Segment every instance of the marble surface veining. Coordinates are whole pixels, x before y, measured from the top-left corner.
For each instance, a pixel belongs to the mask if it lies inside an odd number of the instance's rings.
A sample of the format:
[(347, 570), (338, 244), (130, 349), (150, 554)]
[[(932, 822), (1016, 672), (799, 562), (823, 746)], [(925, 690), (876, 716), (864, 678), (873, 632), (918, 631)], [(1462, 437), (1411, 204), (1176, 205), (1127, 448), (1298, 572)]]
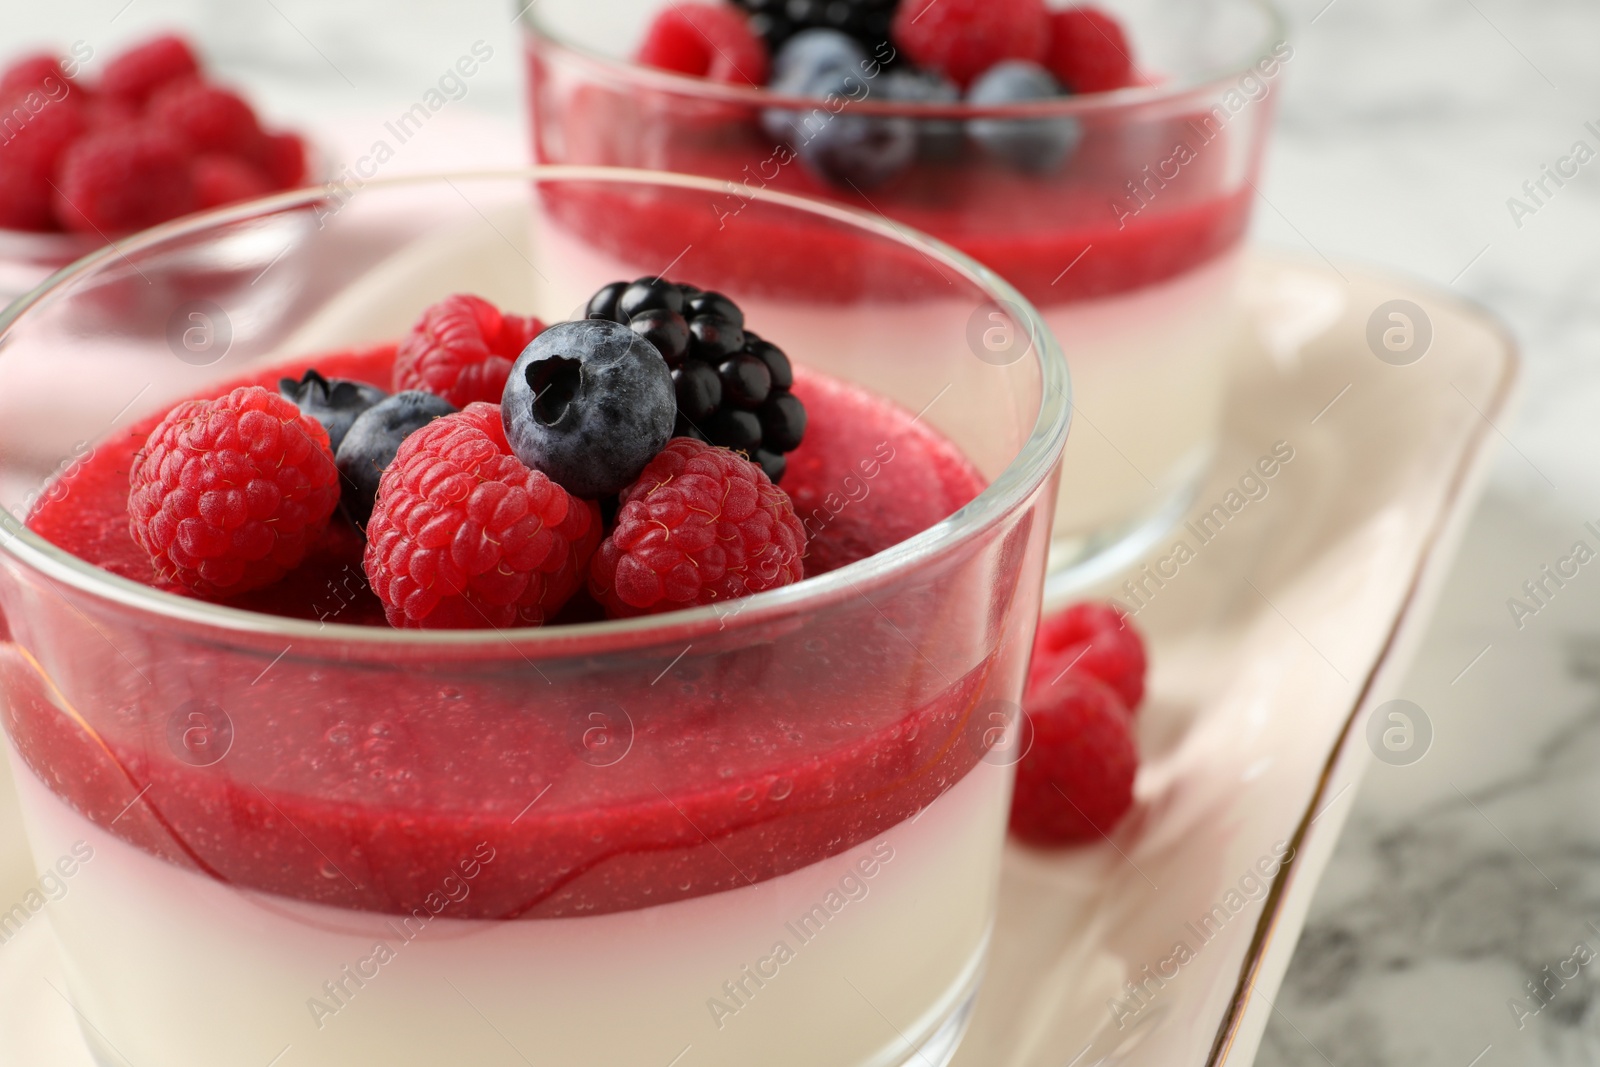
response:
[[(1422, 706), (1435, 729), (1431, 751), (1413, 766), (1375, 765), (1362, 786), (1335, 800), (1355, 808), (1318, 896), (1257, 1062), (1264, 1067), (1567, 1065), (1600, 1062), (1600, 557), (1533, 603), (1522, 588), (1584, 541), (1600, 553), (1600, 470), (1600, 158), (1561, 184), (1536, 184), (1582, 141), (1599, 152), (1600, 72), (1600, 4), (1579, 0), (1288, 0), (1293, 58), (1280, 85), (1279, 129), (1260, 186), (1255, 239), (1417, 274), (1487, 305), (1510, 322), (1525, 347), (1524, 400), (1517, 418), (1497, 427), (1503, 449), (1420, 658), (1400, 694)], [(487, 0), (452, 3), (292, 0), (89, 0), (64, 6), (0, 0), (0, 52), (39, 42), (88, 40), (100, 56), (156, 27), (182, 25), (198, 36), (226, 78), (247, 85), (271, 118), (310, 114), (350, 144), (419, 97), (475, 41), (495, 51), (418, 152), (395, 159), (393, 171), (438, 166), (441, 148), (459, 165), (521, 161), (520, 64), (510, 4)]]

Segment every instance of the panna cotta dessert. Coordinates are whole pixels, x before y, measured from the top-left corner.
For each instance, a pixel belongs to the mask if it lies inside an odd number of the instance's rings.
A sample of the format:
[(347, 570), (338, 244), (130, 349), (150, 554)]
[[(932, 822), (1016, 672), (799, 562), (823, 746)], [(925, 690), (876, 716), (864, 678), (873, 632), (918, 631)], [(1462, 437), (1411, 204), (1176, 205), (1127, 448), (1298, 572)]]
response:
[[(47, 471), (25, 520), (0, 519), (0, 710), (35, 861), (73, 858), (69, 890), (47, 908), (86, 1041), (104, 1063), (471, 1064), (941, 1064), (952, 1054), (981, 976), (1017, 762), (1009, 755), (1037, 620), (1054, 468), (1065, 436), (1064, 382), (1047, 338), (1026, 365), (988, 366), (955, 335), (927, 334), (925, 358), (975, 364), (1001, 383), (982, 445), (845, 370), (874, 356), (815, 300), (813, 330), (789, 339), (759, 272), (701, 289), (702, 263), (597, 285), (574, 317), (557, 321), (571, 277), (518, 305), (462, 291), (413, 305), (389, 338), (197, 368), (130, 324), (107, 328), (105, 257), (21, 308), (7, 324), (0, 375), (94, 390), (72, 366), (114, 349), (159, 386), (65, 463), (39, 441), (25, 462)], [(410, 215), (420, 183), (377, 185), (309, 241), (370, 240), (384, 197)], [(613, 183), (612, 196), (655, 188), (648, 177), (583, 174), (505, 180), (539, 204)], [(189, 250), (259, 221), (244, 212), (126, 248), (136, 265), (160, 278), (165, 241)], [(927, 252), (955, 279), (976, 269), (938, 250), (862, 230), (857, 252), (885, 264)], [(1000, 422), (1014, 423), (1012, 455), (996, 465)], [(558, 249), (572, 229), (540, 226), (538, 245)], [(396, 255), (368, 275), (396, 293)], [(28, 481), (14, 457), (7, 483)]]
[[(1054, 530), (1055, 565), (1064, 568), (1153, 535), (1175, 519), (1212, 455), (1229, 362), (1243, 319), (1234, 285), (1276, 78), (1292, 56), (1270, 7), (1248, 0), (1051, 7), (1042, 0), (849, 0), (829, 4), (734, 0), (663, 4), (650, 0), (551, 0), (525, 12), (534, 150), (540, 162), (628, 166), (705, 175), (723, 182), (721, 195), (677, 211), (600, 211), (618, 247), (646, 247), (666, 261), (689, 241), (717, 241), (734, 255), (774, 256), (799, 271), (827, 272), (839, 261), (824, 237), (808, 243), (779, 239), (745, 211), (757, 191), (781, 191), (837, 203), (932, 234), (999, 272), (1035, 305), (1069, 358), (1078, 426), (1067, 451)], [(999, 363), (1027, 347), (1005, 308), (973, 308), (973, 350)]]

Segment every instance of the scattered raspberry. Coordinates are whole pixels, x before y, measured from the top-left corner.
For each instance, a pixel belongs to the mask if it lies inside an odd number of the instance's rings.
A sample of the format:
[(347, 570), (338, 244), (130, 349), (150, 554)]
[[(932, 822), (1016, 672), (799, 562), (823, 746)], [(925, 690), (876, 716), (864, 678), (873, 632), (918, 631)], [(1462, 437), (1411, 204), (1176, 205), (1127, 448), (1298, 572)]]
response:
[(64, 86), (70, 94), (71, 81), (65, 73), (56, 57), (49, 54), (34, 54), (15, 61), (0, 76), (0, 98), (8, 98), (15, 94), (24, 94), (31, 91), (49, 91), (46, 95), (53, 97), (61, 97)]
[(1070, 674), (1043, 694), (1031, 694), (1023, 701), (1032, 729), (1032, 745), (1019, 762), (1010, 818), (1011, 832), (1034, 844), (1059, 844), (1093, 839), (1111, 830), (1132, 805), (1138, 755), (1132, 728), (1132, 716), (1114, 690), (1086, 675)]
[(1128, 710), (1136, 710), (1143, 698), (1147, 660), (1142, 640), (1130, 621), (1114, 606), (1098, 603), (1079, 603), (1060, 613), (1041, 620), (1034, 647), (1028, 687), (1030, 691), (1044, 693), (1065, 672), (1086, 675), (1105, 683), (1115, 690)]
[(801, 580), (806, 536), (787, 494), (772, 484), (758, 466), (737, 453), (689, 438), (673, 438), (647, 467), (636, 482), (623, 491), (616, 526), (595, 555), (589, 578), (590, 591), (614, 618), (656, 613), (735, 599)]
[(181, 402), (159, 423), (134, 459), (130, 477), (129, 516), (131, 535), (151, 556), (158, 577), (205, 597), (224, 598), (268, 586), (298, 565), (326, 527), (339, 498), (338, 476), (325, 429), (287, 400), (261, 387), (240, 387), (220, 399)]
[(661, 12), (649, 28), (636, 57), (641, 64), (730, 84), (765, 85), (769, 72), (769, 57), (764, 42), (756, 35), (744, 13), (731, 6), (698, 2), (675, 2)]
[(254, 159), (263, 153), (265, 136), (250, 105), (234, 92), (193, 79), (182, 79), (164, 84), (151, 95), (146, 108), (146, 120), (181, 140), (194, 152), (226, 153)]
[(189, 159), (177, 141), (162, 133), (142, 128), (100, 130), (83, 137), (67, 150), (60, 161), (55, 206), (58, 219), (67, 229), (113, 236), (141, 229), (195, 210), (198, 203)]
[(102, 92), (140, 105), (160, 86), (177, 79), (198, 76), (200, 67), (194, 53), (184, 39), (169, 35), (157, 38), (113, 57), (107, 64), (100, 82)]
[(275, 189), (287, 189), (299, 186), (306, 176), (306, 151), (304, 141), (294, 133), (277, 133), (267, 135), (262, 144), (260, 155), (260, 166)]
[(1103, 92), (1133, 85), (1133, 63), (1129, 44), (1118, 20), (1095, 7), (1075, 7), (1051, 13), (1045, 64), (1057, 80), (1076, 93)]
[(422, 390), (439, 396), (459, 408), (474, 402), (500, 403), (513, 362), (545, 327), (535, 318), (504, 314), (480, 297), (457, 293), (429, 307), (399, 346), (394, 365), (393, 391)]
[(83, 109), (71, 98), (47, 102), (36, 112), (32, 112), (15, 97), (0, 105), (0, 118), (20, 112), (24, 117), (0, 143), (0, 228), (39, 231), (55, 229), (54, 192), (51, 183), (61, 157), (73, 140), (81, 134), (86, 124)]
[(540, 472), (526, 467), (512, 455), (505, 438), (498, 404), (478, 403), (436, 420), (407, 437), (381, 479), (378, 501), (367, 528), (366, 572), (392, 626), (410, 628), (499, 628), (542, 625), (577, 591), (602, 532), (598, 505), (572, 497)]
[(893, 23), (893, 40), (917, 66), (941, 72), (963, 88), (994, 65), (1009, 58), (1040, 62), (1044, 57), (1050, 18), (1043, 0), (904, 0)]
[(275, 189), (269, 179), (256, 168), (236, 156), (212, 153), (198, 156), (193, 163), (193, 178), (198, 207), (211, 208), (267, 194)]

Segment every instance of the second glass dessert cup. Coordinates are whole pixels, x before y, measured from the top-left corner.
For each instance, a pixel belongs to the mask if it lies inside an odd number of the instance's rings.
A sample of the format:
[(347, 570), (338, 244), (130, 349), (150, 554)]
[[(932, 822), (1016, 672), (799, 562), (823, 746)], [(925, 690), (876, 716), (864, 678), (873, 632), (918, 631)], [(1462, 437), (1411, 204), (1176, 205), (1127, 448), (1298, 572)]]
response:
[[(1236, 285), (1239, 254), (1255, 195), (1253, 185), (1273, 113), (1276, 81), (1293, 56), (1280, 19), (1266, 0), (1113, 0), (1105, 5), (1128, 30), (1140, 83), (1121, 90), (996, 107), (896, 102), (883, 86), (897, 56), (888, 44), (865, 61), (843, 93), (823, 101), (648, 68), (629, 59), (665, 0), (544, 0), (524, 11), (534, 152), (538, 162), (632, 166), (705, 175), (724, 182), (722, 198), (673, 221), (671, 236), (697, 234), (767, 244), (742, 219), (744, 202), (759, 189), (774, 189), (841, 202), (935, 235), (996, 270), (1033, 302), (1065, 351), (1073, 376), (1078, 428), (1065, 456), (1052, 550), (1052, 589), (1065, 593), (1133, 561), (1178, 520), (1206, 472), (1218, 432), (1228, 368), (1244, 319)], [(817, 171), (795, 145), (774, 134), (774, 115), (807, 116), (789, 128), (816, 131), (833, 121), (913, 134), (919, 148), (914, 160), (878, 185)], [(1031, 125), (1070, 130), (1077, 147), (1054, 169), (1032, 171), (986, 154), (968, 128)]]
[[(329, 573), (326, 597), (294, 619), (174, 596), (82, 562), (35, 535), (21, 519), (35, 500), (71, 490), (74, 463), (183, 397), (401, 335), (424, 304), (463, 289), (554, 322), (616, 274), (615, 256), (582, 223), (598, 203), (675, 212), (721, 191), (706, 179), (552, 167), (519, 174), (373, 182), (345, 198), (293, 193), (169, 225), (88, 257), (0, 317), (0, 491), (17, 514), (0, 515), (0, 708), (36, 862), (72, 872), (49, 913), (85, 1038), (103, 1061), (203, 1067), (225, 1062), (437, 1064), (938, 1065), (952, 1054), (982, 971), (1009, 800), (1017, 709), (1039, 607), (1055, 481), (1070, 411), (1064, 361), (1023, 297), (982, 267), (943, 246), (847, 211), (766, 194), (745, 208), (769, 232), (821, 233), (854, 264), (854, 284), (784, 274), (705, 242), (656, 270), (723, 290), (803, 367), (874, 392), (906, 415), (818, 437), (811, 459), (838, 489), (796, 502), (809, 531), (896, 518), (883, 470), (920, 461), (906, 428), (925, 423), (958, 447), (989, 485), (943, 520), (874, 555), (743, 601), (652, 618), (505, 631), (405, 632), (342, 622), (340, 609), (360, 575)], [(999, 307), (1033, 343), (1002, 364), (975, 355), (968, 325)], [(253, 282), (280, 270), (284, 305), (262, 309)], [(879, 319), (916, 331), (886, 345)], [(289, 234), (291, 249), (245, 237)]]

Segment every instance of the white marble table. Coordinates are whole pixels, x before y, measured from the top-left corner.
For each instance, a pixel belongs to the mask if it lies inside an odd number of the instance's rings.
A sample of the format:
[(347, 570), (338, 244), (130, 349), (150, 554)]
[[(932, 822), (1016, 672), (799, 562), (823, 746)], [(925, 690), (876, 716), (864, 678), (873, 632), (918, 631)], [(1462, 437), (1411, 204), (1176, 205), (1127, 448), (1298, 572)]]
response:
[[(1600, 159), (1536, 205), (1521, 189), (1583, 140), (1600, 151), (1600, 70), (1600, 6), (1586, 0), (1291, 0), (1293, 57), (1282, 85), (1280, 130), (1261, 187), (1257, 240), (1403, 268), (1486, 303), (1509, 321), (1526, 346), (1525, 398), (1518, 420), (1496, 427), (1505, 440), (1490, 491), (1473, 524), (1432, 633), (1402, 695), (1421, 705), (1435, 727), (1431, 752), (1411, 767), (1375, 766), (1363, 786), (1336, 801), (1354, 806), (1344, 839), (1316, 902), (1258, 1061), (1263, 1067), (1548, 1065), (1600, 1062), (1600, 1004), (1592, 1009), (1600, 963), (1578, 967), (1575, 945), (1600, 954), (1600, 626), (1600, 560), (1584, 567), (1519, 627), (1506, 602), (1582, 539), (1599, 548), (1600, 462)], [(345, 140), (403, 110), (478, 40), (495, 55), (417, 143), (416, 159), (447, 144), (461, 165), (520, 161), (520, 62), (508, 2), (472, 0), (455, 3), (293, 0), (87, 0), (67, 6), (0, 0), (0, 53), (37, 41), (88, 41), (100, 54), (159, 25), (185, 25), (201, 39), (229, 78), (247, 84), (272, 116), (313, 114)], [(1537, 211), (1514, 220), (1506, 200), (1516, 195)], [(1528, 981), (1547, 982), (1540, 1001), (1529, 998)], [(415, 166), (402, 153), (393, 172)]]

